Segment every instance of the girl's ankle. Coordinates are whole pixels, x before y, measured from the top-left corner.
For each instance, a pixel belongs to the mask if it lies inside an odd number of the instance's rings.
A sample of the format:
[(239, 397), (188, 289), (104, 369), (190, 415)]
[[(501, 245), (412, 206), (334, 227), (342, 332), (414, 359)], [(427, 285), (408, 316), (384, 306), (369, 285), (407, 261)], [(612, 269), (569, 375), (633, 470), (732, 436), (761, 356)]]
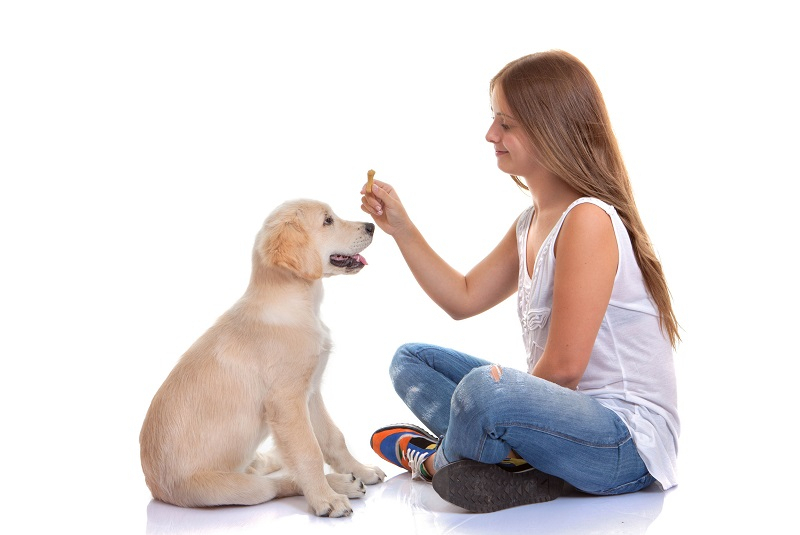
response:
[(432, 479), (436, 471), (434, 467), (434, 458), (436, 454), (434, 453), (427, 457), (424, 461), (421, 466), (424, 475), (428, 480)]

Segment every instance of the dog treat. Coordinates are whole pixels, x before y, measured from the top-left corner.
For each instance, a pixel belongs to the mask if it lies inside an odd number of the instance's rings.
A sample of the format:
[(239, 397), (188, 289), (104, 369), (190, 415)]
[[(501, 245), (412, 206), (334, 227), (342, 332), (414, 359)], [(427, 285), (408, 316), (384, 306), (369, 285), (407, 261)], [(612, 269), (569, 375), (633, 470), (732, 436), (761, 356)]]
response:
[(368, 180), (367, 178), (366, 192), (371, 192), (373, 184), (373, 179), (375, 174), (375, 170), (369, 170), (367, 174)]

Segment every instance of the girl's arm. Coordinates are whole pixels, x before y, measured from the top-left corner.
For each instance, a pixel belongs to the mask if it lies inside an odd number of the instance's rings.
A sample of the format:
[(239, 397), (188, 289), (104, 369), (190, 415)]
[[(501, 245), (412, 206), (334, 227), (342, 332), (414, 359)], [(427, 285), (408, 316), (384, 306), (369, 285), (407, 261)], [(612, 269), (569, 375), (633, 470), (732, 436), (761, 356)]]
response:
[(576, 206), (567, 216), (556, 241), (554, 252), (556, 258), (553, 300), (548, 338), (542, 355), (531, 374), (575, 390), (586, 369), (603, 318), (609, 304), (619, 260), (618, 248), (613, 225), (608, 215), (600, 207), (587, 203)]
[(513, 294), (517, 287), (518, 263), (516, 247), (515, 226), (510, 229), (496, 247), (465, 276), (446, 263), (430, 246), (408, 216), (394, 189), (388, 184), (376, 180), (370, 193), (362, 190), (362, 210), (371, 215), (376, 224), (385, 232), (394, 238), (414, 277), (430, 298), (454, 319), (468, 318), (491, 308)]

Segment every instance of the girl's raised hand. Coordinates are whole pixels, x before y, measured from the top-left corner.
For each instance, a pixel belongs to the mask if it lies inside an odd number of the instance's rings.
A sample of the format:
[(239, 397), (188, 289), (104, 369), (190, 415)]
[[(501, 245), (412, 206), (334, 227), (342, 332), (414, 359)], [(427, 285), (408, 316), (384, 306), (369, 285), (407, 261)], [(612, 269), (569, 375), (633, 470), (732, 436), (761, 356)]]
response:
[(409, 229), (412, 225), (402, 203), (393, 187), (385, 182), (374, 180), (371, 192), (366, 192), (366, 184), (362, 190), (361, 209), (372, 217), (375, 223), (386, 233), (392, 236)]

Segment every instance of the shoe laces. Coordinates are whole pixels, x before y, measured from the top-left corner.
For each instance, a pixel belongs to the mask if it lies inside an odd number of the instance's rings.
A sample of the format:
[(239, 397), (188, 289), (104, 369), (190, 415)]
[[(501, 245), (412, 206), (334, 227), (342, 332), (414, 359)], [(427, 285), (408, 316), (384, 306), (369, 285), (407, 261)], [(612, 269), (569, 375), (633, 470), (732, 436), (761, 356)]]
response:
[(405, 455), (408, 461), (408, 464), (411, 471), (412, 480), (432, 481), (422, 474), (421, 467), (425, 460), (429, 457), (432, 452), (428, 451), (425, 452), (409, 448), (406, 451)]

